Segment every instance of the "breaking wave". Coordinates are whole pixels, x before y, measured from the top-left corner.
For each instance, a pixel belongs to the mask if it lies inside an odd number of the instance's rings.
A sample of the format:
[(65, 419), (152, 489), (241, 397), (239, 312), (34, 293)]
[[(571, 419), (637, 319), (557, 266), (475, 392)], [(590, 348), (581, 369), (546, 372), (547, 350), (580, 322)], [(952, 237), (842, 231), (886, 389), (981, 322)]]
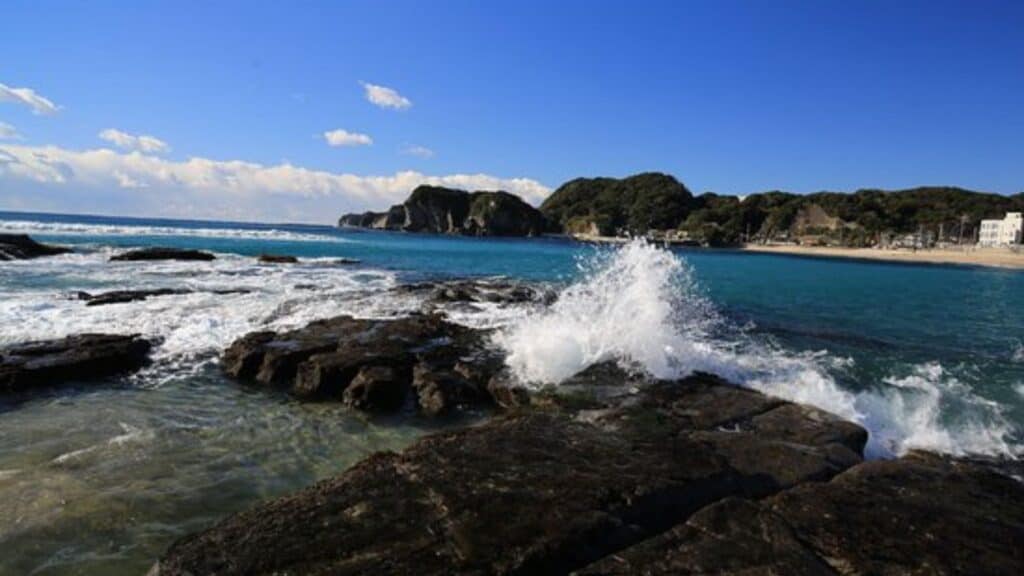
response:
[(731, 325), (702, 293), (688, 265), (678, 256), (638, 239), (618, 249), (608, 251), (581, 263), (581, 280), (565, 288), (551, 307), (524, 315), (501, 330), (495, 340), (506, 350), (508, 366), (522, 382), (554, 385), (593, 363), (610, 360), (639, 364), (657, 378), (679, 378), (697, 371), (714, 373), (739, 384), (792, 401), (810, 404), (861, 424), (870, 432), (867, 455), (882, 458), (918, 448), (962, 455), (1018, 456), (1022, 448), (1013, 442), (1015, 430), (998, 403), (983, 398), (937, 363), (903, 367), (903, 372), (853, 390), (842, 386), (835, 376), (848, 368), (852, 360), (821, 352), (793, 352)]
[[(395, 272), (336, 264), (333, 258), (305, 259), (299, 264), (287, 266), (261, 266), (253, 258), (220, 253), (212, 262), (141, 262), (121, 264), (107, 262), (114, 249), (102, 249), (94, 252), (70, 254), (47, 259), (9, 262), (0, 272), (0, 283), (10, 288), (0, 301), (0, 345), (92, 332), (138, 333), (160, 342), (154, 352), (155, 364), (145, 373), (200, 370), (202, 361), (211, 359), (236, 338), (254, 330), (295, 328), (316, 319), (342, 314), (362, 316), (393, 316), (416, 308), (419, 303), (388, 293), (398, 283)], [(171, 288), (191, 291), (184, 294), (156, 297), (134, 302), (90, 307), (76, 297), (78, 289), (96, 293), (107, 290)], [(47, 282), (37, 285), (34, 278), (44, 277)]]
[(333, 235), (291, 231), (274, 228), (236, 228), (211, 226), (194, 228), (190, 227), (160, 226), (149, 225), (82, 223), (11, 220), (0, 222), (0, 232), (48, 235), (91, 236), (113, 236), (126, 235), (142, 237), (163, 237), (168, 236), (181, 237), (220, 238), (237, 239), (348, 243), (352, 240)]

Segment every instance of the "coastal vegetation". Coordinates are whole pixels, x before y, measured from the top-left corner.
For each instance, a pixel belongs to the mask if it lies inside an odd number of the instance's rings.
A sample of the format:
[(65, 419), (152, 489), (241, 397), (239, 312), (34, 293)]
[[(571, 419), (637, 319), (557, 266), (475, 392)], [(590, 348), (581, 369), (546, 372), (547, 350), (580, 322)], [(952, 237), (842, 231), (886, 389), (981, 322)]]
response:
[(956, 187), (927, 186), (901, 190), (860, 189), (852, 193), (830, 192), (803, 194), (775, 191), (739, 196), (706, 192), (697, 196), (673, 176), (650, 171), (624, 178), (576, 178), (561, 185), (536, 209), (508, 192), (472, 192), (427, 185), (417, 187), (406, 201), (386, 211), (344, 215), (339, 225), (395, 230), (485, 236), (534, 236), (545, 232), (599, 237), (644, 235), (708, 246), (729, 246), (747, 243), (787, 242), (806, 245), (862, 247), (897, 244), (912, 235), (916, 244), (925, 245), (937, 242), (973, 243), (981, 219), (1002, 217), (1006, 212), (1024, 211), (1024, 193), (1009, 196), (978, 192)]
[(721, 246), (752, 242), (797, 241), (804, 243), (860, 247), (887, 243), (899, 235), (926, 234), (936, 241), (973, 241), (976, 228), (981, 219), (1002, 217), (1007, 211), (1024, 211), (1024, 193), (1011, 196), (982, 193), (954, 187), (923, 187), (892, 191), (864, 189), (851, 193), (824, 192), (802, 195), (779, 191), (752, 194), (744, 197), (706, 193), (696, 196), (673, 177), (658, 173), (646, 173), (621, 179), (605, 178), (576, 179), (562, 185), (542, 204), (541, 209), (553, 228), (559, 231), (607, 236), (643, 235), (655, 232), (705, 245)]

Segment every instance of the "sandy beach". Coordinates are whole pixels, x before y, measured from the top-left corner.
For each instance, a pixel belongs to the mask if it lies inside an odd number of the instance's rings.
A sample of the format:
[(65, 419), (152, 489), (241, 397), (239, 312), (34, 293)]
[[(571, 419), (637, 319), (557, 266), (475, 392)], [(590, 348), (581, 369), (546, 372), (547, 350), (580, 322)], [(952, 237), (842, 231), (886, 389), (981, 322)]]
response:
[(758, 245), (750, 244), (743, 247), (745, 251), (764, 253), (786, 254), (811, 257), (848, 258), (920, 263), (973, 265), (1020, 269), (1024, 269), (1024, 252), (1015, 252), (1006, 248), (988, 248), (966, 247), (962, 249), (924, 249), (915, 251), (904, 249), (851, 248), (778, 245)]

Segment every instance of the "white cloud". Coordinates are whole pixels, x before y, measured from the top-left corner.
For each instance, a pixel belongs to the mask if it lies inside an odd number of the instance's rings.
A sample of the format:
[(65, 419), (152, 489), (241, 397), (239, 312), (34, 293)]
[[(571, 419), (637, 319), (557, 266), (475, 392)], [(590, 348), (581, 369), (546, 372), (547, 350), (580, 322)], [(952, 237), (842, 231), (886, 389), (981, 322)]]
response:
[(54, 114), (61, 108), (48, 99), (38, 94), (33, 90), (29, 88), (12, 88), (0, 82), (0, 102), (12, 102), (22, 104), (30, 107), (35, 114)]
[(120, 148), (130, 151), (138, 151), (148, 153), (163, 153), (168, 152), (170, 148), (167, 143), (155, 137), (147, 135), (134, 135), (115, 129), (110, 128), (102, 131), (98, 134), (99, 138), (109, 142)]
[(257, 221), (332, 223), (342, 212), (383, 209), (404, 200), (418, 184), (434, 184), (470, 190), (507, 190), (536, 205), (550, 193), (550, 189), (535, 180), (524, 178), (501, 178), (484, 174), (459, 174), (432, 176), (414, 171), (401, 171), (392, 175), (368, 176), (309, 169), (287, 163), (270, 165), (241, 161), (223, 161), (194, 157), (184, 161), (174, 161), (138, 152), (123, 153), (108, 149), (73, 150), (52, 146), (30, 146), (0, 144), (0, 206), (53, 207), (66, 211), (197, 218), (221, 218)]
[(402, 153), (404, 154), (421, 158), (430, 158), (434, 156), (433, 150), (423, 146), (415, 145), (404, 147)]
[(350, 147), (371, 145), (373, 141), (371, 137), (365, 134), (351, 132), (341, 129), (335, 129), (335, 130), (323, 132), (323, 136), (328, 145), (334, 147)]
[(15, 127), (9, 124), (0, 121), (0, 140), (20, 140), (21, 136), (15, 128)]
[(362, 82), (365, 92), (366, 99), (373, 104), (381, 108), (387, 108), (399, 110), (409, 109), (413, 103), (407, 98), (403, 96), (393, 89), (388, 87)]

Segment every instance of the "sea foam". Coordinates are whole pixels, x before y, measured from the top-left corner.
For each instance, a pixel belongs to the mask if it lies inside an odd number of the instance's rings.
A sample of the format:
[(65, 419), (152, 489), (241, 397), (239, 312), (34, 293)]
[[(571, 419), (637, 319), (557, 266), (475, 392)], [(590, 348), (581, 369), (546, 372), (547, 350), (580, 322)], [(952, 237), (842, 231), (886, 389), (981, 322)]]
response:
[(1022, 452), (1011, 440), (1015, 431), (997, 403), (981, 398), (936, 363), (909, 367), (906, 372), (853, 390), (844, 388), (835, 376), (853, 361), (822, 351), (793, 352), (729, 324), (701, 291), (689, 266), (679, 256), (637, 239), (617, 249), (606, 251), (581, 264), (581, 279), (564, 289), (551, 307), (523, 315), (500, 330), (494, 339), (507, 353), (507, 364), (521, 381), (534, 385), (556, 384), (594, 362), (614, 360), (641, 365), (656, 378), (674, 379), (699, 371), (717, 374), (734, 382), (787, 400), (814, 405), (864, 426), (870, 433), (868, 456), (885, 457), (920, 448), (955, 454), (1014, 456)]
[(0, 222), (0, 232), (63, 236), (89, 236), (184, 237), (246, 239), (314, 242), (332, 242), (347, 243), (353, 240), (333, 235), (299, 232), (272, 228), (265, 228), (185, 227), (132, 224), (112, 224), (57, 222), (49, 222), (26, 220), (11, 220)]

